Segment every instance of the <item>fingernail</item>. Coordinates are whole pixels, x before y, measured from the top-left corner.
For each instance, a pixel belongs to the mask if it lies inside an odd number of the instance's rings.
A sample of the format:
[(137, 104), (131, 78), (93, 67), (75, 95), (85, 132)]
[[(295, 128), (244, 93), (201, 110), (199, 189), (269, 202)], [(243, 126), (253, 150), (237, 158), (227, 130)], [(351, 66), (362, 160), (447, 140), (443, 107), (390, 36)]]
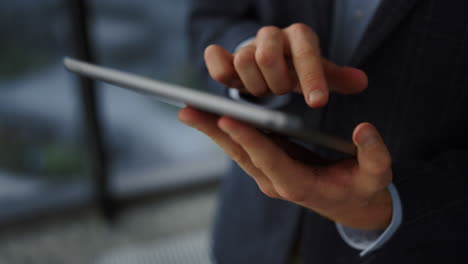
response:
[(368, 129), (365, 129), (358, 134), (356, 140), (359, 146), (364, 147), (370, 146), (371, 145), (375, 143), (379, 140), (379, 136), (377, 135), (376, 131), (370, 128), (366, 128)]
[(316, 105), (320, 103), (323, 100), (324, 94), (320, 89), (316, 89), (316, 90), (311, 91), (308, 96), (308, 100), (310, 105)]

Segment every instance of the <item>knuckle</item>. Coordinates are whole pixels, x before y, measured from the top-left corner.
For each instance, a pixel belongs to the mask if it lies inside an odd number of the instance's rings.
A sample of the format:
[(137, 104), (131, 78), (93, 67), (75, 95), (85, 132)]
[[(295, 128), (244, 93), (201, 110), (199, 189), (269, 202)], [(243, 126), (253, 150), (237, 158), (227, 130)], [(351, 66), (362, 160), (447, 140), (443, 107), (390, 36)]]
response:
[(276, 192), (271, 186), (259, 185), (259, 187), (262, 193), (266, 195), (266, 196), (270, 198), (277, 199), (279, 198), (279, 196)]
[(263, 158), (257, 158), (253, 157), (252, 159), (252, 163), (259, 169), (262, 171), (267, 172), (277, 171), (278, 167), (278, 162), (275, 161), (274, 158), (268, 158), (268, 159), (261, 157)]
[(374, 163), (373, 161), (369, 166), (369, 168), (372, 172), (372, 173), (380, 175), (380, 174), (384, 174), (390, 170), (391, 164), (391, 159), (389, 155), (382, 154), (375, 157)]
[(213, 79), (221, 83), (230, 83), (234, 79), (235, 73), (233, 70), (227, 68), (221, 67), (211, 71), (210, 74)]
[(279, 196), (285, 200), (292, 202), (299, 203), (305, 201), (305, 193), (299, 190), (295, 189), (280, 187), (282, 188), (277, 188), (277, 192)]
[(251, 134), (242, 132), (237, 132), (239, 133), (231, 134), (230, 137), (240, 145), (242, 145), (246, 143), (255, 142), (253, 137)]
[(232, 153), (228, 153), (232, 160), (239, 164), (240, 165), (244, 164), (248, 164), (250, 160), (249, 158), (243, 151), (239, 150), (234, 150), (230, 152)]
[(281, 33), (281, 30), (278, 28), (274, 26), (264, 26), (258, 31), (257, 36), (261, 38), (265, 37), (274, 36), (275, 36)]
[(255, 62), (255, 53), (252, 49), (246, 48), (242, 48), (235, 54), (234, 59), (234, 65), (236, 69), (243, 68), (247, 67), (251, 65)]
[(361, 186), (360, 191), (361, 195), (364, 197), (368, 197), (373, 196), (376, 192), (377, 191), (387, 187), (392, 181), (392, 175), (391, 173), (387, 173), (376, 179), (369, 181)]
[(310, 27), (303, 23), (297, 22), (298, 23), (294, 23), (290, 25), (290, 28), (296, 30), (309, 30)]
[(302, 34), (306, 33), (308, 34), (312, 33), (312, 35), (316, 36), (315, 32), (312, 29), (312, 28), (307, 25), (303, 23), (294, 23), (288, 27), (288, 29), (295, 33), (299, 33)]
[(367, 200), (375, 194), (376, 190), (377, 190), (380, 188), (374, 183), (370, 184), (367, 184), (361, 187), (357, 193), (357, 197), (362, 200)]
[(255, 58), (258, 64), (265, 67), (270, 67), (276, 63), (278, 59), (279, 54), (276, 54), (274, 50), (271, 46), (267, 45), (266, 45), (257, 49), (257, 50), (255, 54)]

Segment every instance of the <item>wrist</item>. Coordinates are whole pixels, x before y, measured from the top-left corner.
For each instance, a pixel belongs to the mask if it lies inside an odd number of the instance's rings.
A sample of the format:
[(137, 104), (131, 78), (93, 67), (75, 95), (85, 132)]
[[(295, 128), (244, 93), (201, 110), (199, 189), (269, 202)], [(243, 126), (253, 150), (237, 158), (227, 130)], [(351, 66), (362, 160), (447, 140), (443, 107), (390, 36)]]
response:
[(335, 222), (344, 226), (356, 229), (367, 230), (378, 230), (387, 228), (391, 221), (393, 213), (392, 200), (390, 193), (387, 188), (385, 188), (372, 196), (363, 203), (359, 203), (355, 206), (347, 207), (350, 209), (344, 211), (336, 218)]

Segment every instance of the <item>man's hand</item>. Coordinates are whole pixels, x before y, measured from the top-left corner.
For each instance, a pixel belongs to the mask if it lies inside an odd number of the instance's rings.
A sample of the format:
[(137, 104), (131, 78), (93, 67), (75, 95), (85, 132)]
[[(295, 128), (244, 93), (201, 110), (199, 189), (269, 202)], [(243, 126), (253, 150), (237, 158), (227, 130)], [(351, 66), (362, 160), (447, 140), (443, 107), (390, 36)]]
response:
[(362, 92), (367, 86), (367, 77), (365, 73), (355, 68), (338, 66), (321, 57), (318, 37), (307, 25), (297, 23), (283, 29), (269, 26), (260, 29), (255, 39), (249, 44), (239, 49), (234, 55), (217, 45), (209, 45), (205, 51), (205, 59), (208, 70), (213, 79), (229, 87), (238, 88), (242, 91), (258, 96), (273, 94), (285, 94), (293, 91), (303, 94), (308, 105), (315, 108), (324, 106), (328, 101), (329, 92), (333, 91), (346, 94)]
[(392, 179), (391, 162), (390, 155), (379, 134), (373, 126), (368, 123), (364, 123), (357, 126), (353, 134), (353, 140), (358, 149), (357, 159), (350, 159), (327, 165), (310, 163), (303, 163), (293, 158), (268, 137), (249, 125), (226, 117), (221, 118), (192, 108), (185, 108), (179, 112), (179, 120), (206, 134), (213, 140), (247, 173), (254, 179), (263, 193), (270, 197), (287, 200), (310, 209), (336, 222), (349, 227), (361, 229), (381, 229), (387, 227), (391, 220), (392, 212), (392, 204), (390, 195), (386, 188)]
[[(353, 134), (353, 140), (358, 150), (357, 158), (341, 161), (331, 164), (318, 163), (313, 161), (304, 162), (297, 159), (298, 154), (286, 151), (267, 136), (247, 124), (225, 117), (219, 117), (190, 108), (185, 108), (179, 112), (179, 119), (209, 136), (237, 163), (254, 179), (263, 193), (270, 197), (287, 200), (310, 209), (338, 223), (349, 227), (361, 229), (381, 229), (387, 227), (392, 218), (392, 204), (391, 197), (386, 187), (391, 183), (392, 175), (390, 155), (377, 130), (370, 124), (364, 123), (357, 126)], [(367, 86), (367, 77), (364, 72), (354, 68), (337, 66), (321, 57), (318, 38), (312, 30), (303, 24), (295, 24), (283, 30), (273, 27), (263, 27), (253, 42), (232, 54), (217, 45), (209, 46), (205, 52), (205, 59), (209, 72), (214, 79), (225, 85), (238, 88), (253, 95), (282, 94), (293, 92), (302, 93), (309, 107), (320, 107), (326, 105), (330, 91), (348, 94), (362, 92)], [(308, 153), (304, 156), (314, 156)]]

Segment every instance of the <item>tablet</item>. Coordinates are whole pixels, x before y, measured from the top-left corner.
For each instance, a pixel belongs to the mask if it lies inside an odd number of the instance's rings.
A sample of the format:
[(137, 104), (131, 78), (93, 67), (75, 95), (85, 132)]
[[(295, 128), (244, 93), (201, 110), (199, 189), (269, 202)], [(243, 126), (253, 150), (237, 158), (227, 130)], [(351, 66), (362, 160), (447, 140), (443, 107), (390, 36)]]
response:
[(70, 71), (83, 76), (109, 83), (132, 90), (154, 95), (164, 102), (166, 100), (178, 102), (208, 112), (222, 116), (228, 116), (245, 122), (264, 130), (275, 132), (301, 141), (307, 144), (312, 144), (329, 148), (344, 153), (355, 155), (356, 149), (353, 143), (337, 137), (323, 133), (307, 126), (300, 117), (278, 111), (236, 101), (220, 96), (177, 85), (171, 84), (125, 72), (96, 65), (70, 58), (64, 58), (64, 66)]

